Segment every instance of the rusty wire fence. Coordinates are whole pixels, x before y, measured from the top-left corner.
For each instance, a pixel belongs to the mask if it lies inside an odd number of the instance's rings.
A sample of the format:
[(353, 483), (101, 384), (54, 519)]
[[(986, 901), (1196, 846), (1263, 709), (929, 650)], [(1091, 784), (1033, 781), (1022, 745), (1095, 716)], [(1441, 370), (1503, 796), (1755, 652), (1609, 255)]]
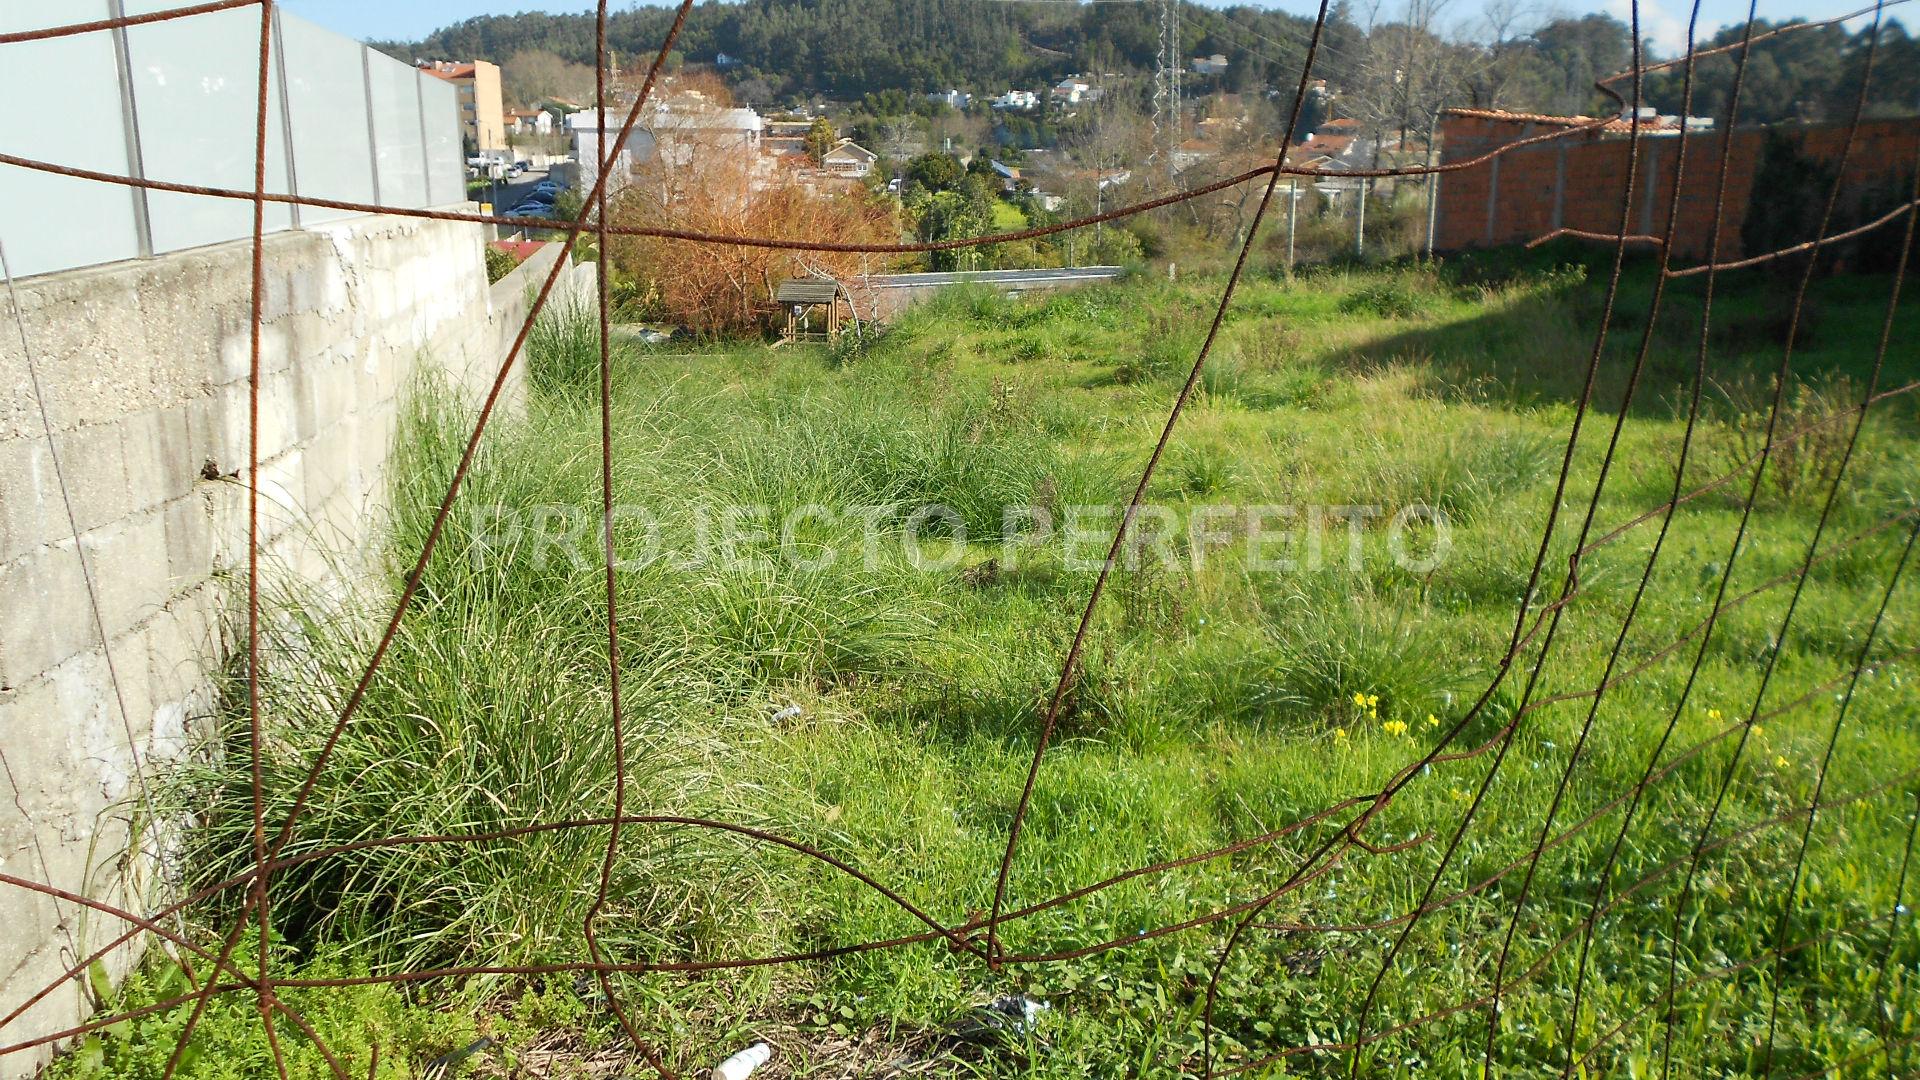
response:
[[(1770, 968), (1761, 1073), (1772, 1076), (1784, 961), (1807, 949), (1848, 942), (1876, 1011), (1871, 1053), (1808, 1073), (1846, 1072), (1871, 1059), (1904, 1076), (1895, 1051), (1917, 1039), (1898, 1018), (1920, 1005), (1888, 997), (1906, 915), (1907, 860), (1900, 860), (1894, 904), (1810, 934), (1793, 918), (1819, 814), (1871, 802), (1904, 823), (1907, 855), (1914, 841), (1920, 762), (1889, 760), (1877, 785), (1830, 792), (1827, 773), (1861, 680), (1909, 658), (1915, 646), (1884, 640), (1881, 632), (1910, 558), (1920, 514), (1906, 508), (1869, 531), (1905, 537), (1873, 611), (1862, 611), (1853, 663), (1792, 701), (1768, 700), (1780, 649), (1762, 658), (1757, 691), (1707, 737), (1685, 744), (1676, 738), (1717, 620), (1762, 589), (1791, 591), (1772, 640), (1786, 638), (1812, 568), (1859, 539), (1825, 535), (1868, 416), (1920, 387), (1882, 380), (1889, 352), (1915, 348), (1893, 334), (1920, 201), (1919, 187), (1891, 212), (1853, 228), (1832, 229), (1842, 194), (1838, 173), (1825, 196), (1815, 240), (1726, 259), (1738, 238), (1721, 235), (1726, 162), (1722, 157), (1707, 260), (1683, 263), (1666, 249), (1682, 209), (1678, 181), (1653, 233), (1633, 229), (1635, 162), (1647, 137), (1631, 119), (1617, 229), (1578, 233), (1613, 255), (1590, 352), (1550, 360), (1583, 367), (1586, 391), (1575, 403), (1554, 492), (1506, 644), (1483, 691), (1426, 751), (1377, 786), (1223, 847), (1137, 868), (1021, 907), (1009, 900), (1016, 851), (1103, 592), (1183, 413), (1192, 401), (1281, 178), (1321, 174), (1289, 163), (1285, 139), (1269, 165), (1204, 186), (1039, 229), (936, 243), (846, 244), (622, 226), (608, 221), (607, 169), (599, 169), (579, 220), (565, 224), (561, 250), (486, 397), (385, 626), (284, 818), (269, 820), (261, 777), (261, 589), (257, 475), (263, 231), (273, 203), (511, 227), (552, 228), (551, 221), (274, 194), (267, 186), (267, 139), (274, 0), (219, 0), (137, 16), (0, 35), (4, 46), (251, 7), (261, 18), (254, 188), (224, 189), (116, 175), (1, 154), (12, 167), (251, 205), (253, 221), (252, 429), (249, 458), (246, 665), (254, 781), (252, 869), (141, 914), (8, 872), (0, 883), (86, 907), (125, 928), (0, 1019), (1, 1030), (107, 955), (158, 939), (205, 968), (197, 990), (133, 1010), (0, 1044), (0, 1056), (96, 1032), (133, 1017), (183, 1010), (187, 1018), (166, 1069), (171, 1077), (214, 995), (252, 995), (278, 1064), (284, 1024), (316, 1042), (337, 1077), (360, 1075), (375, 1063), (338, 1060), (280, 990), (503, 975), (591, 974), (634, 1049), (662, 1076), (675, 1075), (625, 1002), (615, 977), (795, 965), (872, 950), (942, 947), (990, 969), (1068, 961), (1213, 925), (1223, 932), (1204, 996), (1208, 1041), (1195, 1069), (1204, 1076), (1252, 1072), (1295, 1058), (1330, 1073), (1391, 1074), (1397, 1067), (1371, 1052), (1424, 1025), (1485, 1016), (1487, 1073), (1500, 1071), (1493, 1044), (1505, 1000), (1569, 949), (1579, 956), (1571, 985), (1552, 987), (1567, 1003), (1565, 1075), (1586, 1075), (1597, 1052), (1647, 1020), (1655, 1053), (1671, 1068), (1677, 996), (1699, 982)], [(582, 237), (653, 236), (688, 243), (876, 253), (910, 253), (999, 243), (1079, 229), (1251, 183), (1261, 196), (1191, 369), (1174, 397), (1062, 657), (992, 883), (992, 908), (955, 920), (922, 910), (886, 882), (887, 868), (864, 868), (776, 832), (728, 821), (630, 813), (616, 563), (611, 530), (603, 530), (606, 652), (614, 774), (611, 805), (597, 818), (543, 821), (479, 835), (392, 836), (288, 854), (314, 790), (334, 782), (329, 757), (358, 712), (406, 616), (534, 322)], [(590, 960), (563, 964), (445, 968), (331, 978), (279, 976), (265, 948), (250, 968), (234, 961), (247, 930), (271, 933), (270, 882), (294, 866), (378, 848), (491, 843), (567, 829), (605, 833), (600, 875), (580, 933)], [(924, 927), (891, 940), (846, 942), (803, 954), (639, 961), (615, 955), (596, 934), (623, 842), (632, 830), (662, 825), (717, 831), (788, 850), (855, 879)], [(1610, 1003), (1620, 1014), (1610, 1026), (1575, 1035), (1591, 955), (1612, 911), (1647, 900), (1651, 885), (1676, 882), (1670, 917), (1676, 936), (1707, 883), (1709, 859), (1764, 831), (1780, 831), (1791, 855), (1766, 871), (1780, 903), (1749, 914), (1769, 926), (1770, 946), (1754, 955), (1687, 958), (1671, 948), (1639, 1002)], [(1263, 932), (1305, 939), (1365, 937), (1383, 946), (1363, 992), (1344, 1004), (1341, 1031), (1317, 1042), (1270, 1046), (1230, 1063), (1217, 1060), (1211, 1034), (1217, 979), (1235, 951)], [(1682, 487), (1711, 369), (1714, 280), (1731, 270), (1787, 261), (1792, 302), (1759, 448), (1726, 473)], [(1870, 374), (1848, 407), (1791, 430), (1783, 419), (1798, 324), (1821, 248), (1877, 232), (1898, 246)], [(1706, 280), (1680, 461), (1670, 492), (1620, 525), (1601, 529), (1597, 513), (1652, 346), (1652, 326), (1670, 281), (1699, 276)], [(1017, 952), (1005, 946), (1003, 929), (1113, 887), (1297, 840), (1290, 870), (1215, 908), (1167, 912), (1165, 922), (1097, 944)], [(1796, 566), (1749, 593), (1729, 588), (1768, 462), (1817, 429), (1844, 431), (1841, 465), (1824, 495), (1817, 524)], [(1454, 886), (1471, 826), (1502, 815), (1496, 777), (1537, 710), (1561, 702), (1583, 703), (1584, 719), (1542, 818), (1503, 825), (1537, 837), (1524, 855)], [(1672, 712), (1638, 779), (1575, 821), (1559, 821), (1582, 752), (1608, 693), (1671, 658), (1687, 666), (1671, 687)], [(1739, 496), (1738, 537), (1715, 578), (1701, 583), (1698, 622), (1671, 642), (1627, 644), (1681, 507), (1717, 491)], [(1733, 775), (1760, 724), (1791, 711), (1831, 710), (1810, 797), (1728, 833), (1716, 830)], [(1636, 581), (1618, 611), (1604, 672), (1590, 687), (1548, 695), (1541, 678), (1583, 592), (1583, 564), (1595, 550), (1627, 540), (1646, 546)], [(1430, 863), (1424, 885), (1400, 910), (1330, 923), (1289, 923), (1273, 913), (1349, 859), (1402, 859), (1417, 848)], [(1414, 929), (1474, 898), (1496, 901), (1504, 917), (1456, 930), (1480, 991), (1460, 999), (1390, 1007)], [(1622, 843), (1648, 791), (1683, 769), (1711, 769), (1716, 795), (1687, 826), (1685, 853), (1632, 882), (1618, 879)], [(1611, 418), (1593, 405), (1595, 378), (1615, 329), (1623, 263), (1630, 247), (1653, 247), (1660, 267), (1619, 408)], [(1457, 817), (1407, 838), (1378, 836), (1378, 822), (1400, 794), (1440, 764), (1473, 759), (1487, 763), (1479, 786), (1459, 800)], [(1801, 23), (1757, 33), (1751, 18), (1742, 42), (1653, 65), (1641, 62), (1598, 85), (1630, 118), (1639, 116), (1644, 74), (1681, 69), (1690, 103), (1695, 61), (1721, 51), (1736, 61), (1727, 128), (1736, 121), (1750, 47), (1761, 39), (1838, 22)], [(615, 498), (607, 278), (599, 278), (601, 508), (611, 517)], [(1346, 176), (1411, 177), (1484, 168), (1505, 153), (1600, 128), (1599, 120), (1532, 135), (1470, 159), (1420, 167), (1344, 170)], [(617, 157), (640, 119), (693, 2), (682, 0), (607, 157)], [(1541, 872), (1547, 854), (1598, 835), (1617, 812), (1621, 823), (1578, 882)], [(1330, 8), (1321, 3), (1283, 131), (1297, 126)], [(196, 940), (177, 917), (222, 906), (238, 912), (218, 942)], [(597, 14), (598, 103), (607, 102), (607, 5)], [(1838, 171), (1844, 173), (1868, 94), (1861, 81)], [(1516, 949), (1517, 931), (1531, 911), (1545, 947)], [(1575, 479), (1577, 453), (1597, 454), (1590, 485)], [(1633, 5), (1633, 39), (1641, 41), (1639, 4)]]

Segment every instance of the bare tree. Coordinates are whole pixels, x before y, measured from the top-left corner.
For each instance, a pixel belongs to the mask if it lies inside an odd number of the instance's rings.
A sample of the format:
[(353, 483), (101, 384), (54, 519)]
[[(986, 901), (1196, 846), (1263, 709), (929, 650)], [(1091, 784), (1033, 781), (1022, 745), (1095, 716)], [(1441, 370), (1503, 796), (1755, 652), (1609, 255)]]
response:
[(530, 105), (553, 99), (581, 102), (591, 98), (596, 87), (592, 65), (570, 62), (554, 53), (542, 49), (515, 53), (505, 61), (502, 71), (505, 95), (510, 101), (519, 105)]
[(1377, 165), (1383, 155), (1403, 151), (1414, 137), (1423, 137), (1431, 130), (1441, 108), (1468, 99), (1471, 76), (1485, 63), (1486, 52), (1471, 42), (1448, 39), (1443, 19), (1452, 0), (1407, 0), (1386, 19), (1378, 2), (1367, 9), (1366, 51), (1353, 87), (1349, 88), (1347, 114), (1362, 122), (1363, 136), (1371, 142), (1371, 159)]

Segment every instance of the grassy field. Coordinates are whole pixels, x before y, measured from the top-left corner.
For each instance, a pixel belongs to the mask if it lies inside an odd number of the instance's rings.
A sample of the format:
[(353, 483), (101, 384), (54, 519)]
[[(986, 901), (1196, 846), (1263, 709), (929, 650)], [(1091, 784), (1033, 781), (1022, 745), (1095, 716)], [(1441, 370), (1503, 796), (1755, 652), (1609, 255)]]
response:
[[(1914, 921), (1896, 917), (1920, 763), (1916, 694), (1903, 664), (1872, 665), (1835, 725), (1855, 665), (1905, 655), (1920, 635), (1917, 577), (1908, 573), (1867, 642), (1914, 521), (1920, 442), (1906, 396), (1876, 405), (1842, 477), (1841, 456), (1885, 316), (1887, 279), (1840, 277), (1817, 283), (1778, 431), (1831, 421), (1773, 454), (1736, 548), (1785, 328), (1786, 293), (1761, 276), (1721, 280), (1686, 489), (1735, 474), (1676, 512), (1603, 700), (1589, 709), (1662, 523), (1656, 514), (1587, 553), (1529, 700), (1509, 739), (1547, 632), (1535, 635), (1479, 712), (1523, 609), (1532, 621), (1559, 597), (1643, 332), (1652, 343), (1587, 540), (1609, 535), (1673, 494), (1703, 306), (1696, 283), (1677, 285), (1649, 329), (1650, 268), (1629, 266), (1539, 581), (1528, 591), (1603, 308), (1605, 265), (1561, 255), (1249, 279), (1150, 489), (1142, 539), (1114, 572), (1038, 779), (1006, 893), (1014, 911), (1146, 865), (1288, 829), (1264, 842), (1023, 915), (999, 934), (1012, 953), (1089, 955), (992, 969), (942, 940), (785, 966), (619, 977), (619, 995), (677, 1070), (702, 1069), (757, 1036), (779, 1048), (768, 1076), (885, 1075), (888, 1064), (1001, 1077), (1171, 1076), (1201, 1072), (1209, 982), (1216, 1070), (1360, 1035), (1416, 1024), (1352, 1052), (1296, 1053), (1249, 1075), (1612, 1075), (1759, 1076), (1771, 1021), (1774, 1074), (1910, 1075), (1920, 1064)], [(722, 818), (819, 846), (949, 926), (986, 909), (1051, 688), (1115, 518), (1196, 352), (1222, 281), (1141, 279), (1032, 301), (954, 290), (860, 347), (770, 350), (757, 346), (618, 353), (613, 432), (629, 813)], [(610, 812), (613, 770), (600, 557), (597, 361), (590, 328), (562, 316), (533, 341), (529, 413), (495, 424), (402, 633), (311, 803), (291, 853), (388, 835), (471, 833)], [(306, 974), (578, 961), (608, 831), (589, 827), (492, 843), (378, 848), (306, 862), (274, 879), (285, 969)], [(776, 955), (914, 934), (923, 923), (850, 875), (781, 847), (681, 824), (626, 826), (599, 935), (615, 958), (666, 963)], [(484, 1031), (499, 1043), (460, 1066), (488, 1076), (530, 1061), (588, 1076), (624, 1044), (590, 980), (480, 975), (399, 990), (289, 990), (348, 1051), (382, 1043), (383, 1075), (406, 1075)], [(373, 622), (289, 593), (266, 702), (279, 726), (264, 763), (278, 821), (372, 644)], [(405, 431), (389, 557), (395, 581), (420, 545), (469, 419), (429, 389)], [(175, 789), (203, 819), (194, 865), (215, 881), (251, 860), (243, 743)], [(952, 1047), (938, 1032), (972, 1005), (1015, 991), (1048, 1003), (1035, 1032), (996, 1050)], [(265, 1062), (248, 995), (229, 995), (210, 1017), (197, 1063), (206, 1075), (252, 1075)], [(66, 1075), (155, 1075), (171, 1044), (165, 1017), (90, 1043)], [(1482, 753), (1421, 768), (1336, 862), (1313, 861), (1362, 808), (1313, 816), (1381, 786), (1442, 743)], [(1920, 379), (1920, 312), (1901, 310), (1881, 388)], [(1237, 934), (1235, 917), (1156, 933), (1268, 895), (1309, 869)], [(1803, 592), (1793, 585), (1834, 477), (1842, 484)], [(156, 971), (125, 992), (134, 1002), (178, 983)], [(1401, 934), (1438, 870), (1437, 909)], [(1661, 1002), (1672, 963), (1678, 986), (1670, 1045)], [(323, 1076), (317, 1054), (294, 1038), (296, 1067)], [(1824, 764), (1803, 872), (1793, 872)], [(1687, 862), (1718, 803), (1696, 876)], [(1728, 570), (1725, 611), (1703, 628)]]

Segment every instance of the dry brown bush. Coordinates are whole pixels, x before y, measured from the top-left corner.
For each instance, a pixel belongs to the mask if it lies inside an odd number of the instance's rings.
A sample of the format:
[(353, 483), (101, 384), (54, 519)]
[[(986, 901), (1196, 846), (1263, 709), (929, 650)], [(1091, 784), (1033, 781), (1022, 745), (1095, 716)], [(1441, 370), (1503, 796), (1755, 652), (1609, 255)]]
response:
[[(619, 192), (608, 212), (616, 224), (782, 239), (814, 239), (853, 242), (896, 242), (901, 234), (892, 204), (847, 181), (814, 177), (778, 156), (737, 147), (702, 145), (698, 135), (676, 139), (659, 131), (658, 151), (649, 162), (635, 167), (632, 183)], [(635, 280), (657, 315), (700, 333), (741, 333), (759, 328), (771, 313), (770, 294), (779, 281), (792, 276), (821, 273), (841, 280), (892, 265), (883, 257), (690, 243), (654, 237), (623, 237), (611, 243), (614, 266)]]

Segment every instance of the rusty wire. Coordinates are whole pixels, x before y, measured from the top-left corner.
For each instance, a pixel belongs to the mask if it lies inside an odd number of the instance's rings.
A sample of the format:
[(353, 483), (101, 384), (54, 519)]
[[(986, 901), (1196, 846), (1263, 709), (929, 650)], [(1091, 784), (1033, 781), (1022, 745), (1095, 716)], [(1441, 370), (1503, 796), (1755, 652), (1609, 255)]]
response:
[[(608, 216), (608, 179), (686, 22), (693, 0), (682, 0), (576, 220), (560, 224), (561, 250), (495, 375), (391, 614), (278, 829), (268, 829), (263, 788), (258, 490), (265, 206), (289, 203), (431, 220), (555, 228), (547, 219), (395, 207), (281, 194), (266, 190), (266, 151), (273, 0), (222, 0), (140, 15), (0, 35), (0, 46), (257, 6), (261, 23), (252, 190), (153, 181), (0, 154), (0, 164), (120, 185), (251, 203), (246, 660), (252, 814), (252, 866), (145, 915), (22, 876), (0, 873), (0, 884), (68, 902), (127, 924), (124, 931), (0, 1018), (1, 1031), (99, 960), (149, 934), (210, 965), (192, 992), (0, 1046), (4, 1056), (190, 1005), (164, 1072), (172, 1077), (209, 1002), (218, 994), (252, 993), (278, 1074), (286, 1076), (275, 1016), (297, 1027), (342, 1080), (351, 1072), (275, 989), (396, 984), (484, 975), (592, 974), (633, 1049), (663, 1078), (675, 1075), (617, 995), (614, 975), (739, 971), (940, 942), (992, 970), (1073, 960), (1206, 926), (1229, 925), (1205, 991), (1202, 1073), (1233, 1075), (1296, 1056), (1345, 1054), (1350, 1075), (1364, 1074), (1369, 1049), (1405, 1032), (1462, 1013), (1486, 1011), (1483, 1070), (1495, 1072), (1502, 996), (1538, 978), (1561, 951), (1578, 943), (1571, 1009), (1565, 1015), (1564, 1078), (1586, 1069), (1597, 1052), (1656, 1010), (1663, 1010), (1663, 1070), (1671, 1067), (1677, 996), (1703, 982), (1771, 964), (1764, 1070), (1771, 1076), (1785, 957), (1885, 923), (1886, 957), (1892, 955), (1920, 810), (1910, 817), (1893, 908), (1793, 939), (1792, 920), (1817, 814), (1910, 787), (1920, 773), (1912, 763), (1867, 788), (1829, 795), (1827, 773), (1861, 678), (1920, 652), (1920, 646), (1874, 651), (1920, 532), (1920, 511), (1904, 510), (1823, 548), (1822, 541), (1872, 406), (1920, 390), (1920, 381), (1880, 388), (1920, 213), (1920, 161), (1910, 200), (1865, 225), (1830, 233), (1872, 79), (1885, 2), (1835, 19), (1789, 24), (1755, 35), (1751, 8), (1742, 41), (1647, 65), (1640, 55), (1639, 4), (1632, 5), (1633, 66), (1595, 85), (1617, 101), (1640, 103), (1646, 73), (1683, 66), (1683, 100), (1690, 106), (1697, 59), (1736, 54), (1706, 260), (1675, 268), (1670, 241), (1680, 220), (1688, 130), (1682, 125), (1677, 169), (1661, 232), (1628, 232), (1643, 134), (1636, 107), (1628, 116), (1628, 158), (1616, 232), (1559, 229), (1535, 241), (1566, 235), (1612, 246), (1603, 304), (1542, 533), (1508, 639), (1485, 689), (1429, 750), (1367, 793), (1353, 795), (1255, 836), (1126, 871), (1020, 907), (1009, 904), (1015, 852), (1101, 598), (1158, 466), (1201, 379), (1281, 176), (1324, 175), (1289, 164), (1283, 138), (1272, 163), (1226, 179), (1054, 225), (960, 240), (910, 244), (859, 244), (620, 226)], [(580, 237), (651, 236), (689, 243), (865, 253), (926, 252), (1044, 237), (1181, 203), (1264, 178), (1266, 183), (1185, 381), (1173, 398), (1067, 644), (1007, 831), (990, 909), (949, 924), (859, 866), (776, 831), (702, 817), (628, 813), (615, 548), (609, 277), (598, 275), (601, 542), (614, 781), (610, 811), (603, 816), (538, 822), (482, 833), (376, 837), (288, 855), (298, 822), (401, 627), (519, 354)], [(597, 885), (580, 930), (590, 959), (571, 963), (454, 966), (339, 977), (276, 977), (264, 946), (250, 974), (232, 960), (249, 925), (270, 940), (272, 876), (293, 867), (379, 848), (507, 842), (543, 832), (606, 830)], [(627, 828), (706, 830), (786, 850), (849, 877), (922, 925), (915, 933), (785, 954), (690, 960), (614, 960), (595, 934)], [(1856, 404), (1786, 432), (1780, 428), (1798, 327), (1816, 262), (1803, 259), (1760, 450), (1702, 486), (1684, 486), (1706, 386), (1717, 275), (1817, 251), (1898, 223), (1905, 224), (1870, 376)], [(1873, 14), (1863, 77), (1814, 240), (1724, 260), (1721, 221), (1746, 62), (1760, 40)], [(1770, 650), (1746, 717), (1668, 753), (1721, 617), (1759, 594), (1792, 585), (1774, 640), (1785, 641), (1812, 568), (1904, 523), (1908, 534), (1849, 669), (1790, 701), (1769, 705), (1765, 697), (1781, 649)], [(1221, 973), (1251, 933), (1366, 935), (1395, 931), (1345, 1037), (1282, 1047), (1216, 1068), (1214, 1010)], [(1433, 844), (1432, 831), (1391, 842), (1366, 835), (1399, 793), (1439, 764), (1486, 758), (1489, 765), (1410, 908), (1378, 919), (1315, 923), (1264, 918), (1274, 905), (1354, 859), (1388, 858)], [(1090, 944), (1017, 953), (1002, 946), (1001, 929), (1129, 882), (1269, 847), (1294, 837), (1316, 838), (1279, 884), (1199, 913)], [(1629, 410), (1648, 362), (1668, 281), (1705, 275), (1687, 415), (1670, 496), (1593, 536)], [(1766, 950), (1681, 977), (1678, 941), (1704, 857), (1799, 821), (1794, 858)], [(1497, 869), (1451, 891), (1442, 884), (1527, 719), (1548, 704), (1585, 699), (1584, 718), (1531, 848)], [(1402, 1019), (1373, 1021), (1396, 963), (1422, 920), (1502, 886), (1520, 871), (1489, 991)], [(1730, 484), (1751, 467), (1737, 529), (1704, 620), (1624, 666), (1627, 641), (1681, 506)], [(1595, 932), (1605, 915), (1681, 869), (1663, 989), (1582, 1048), (1574, 1039)], [(1730, 587), (1768, 464), (1795, 442), (1850, 417), (1842, 457), (1798, 566), (1737, 594)], [(1696, 645), (1664, 731), (1636, 782), (1562, 829), (1555, 822), (1610, 691), (1674, 657)], [(1621, 399), (1554, 598), (1536, 606), (1530, 600), (1546, 580), (1603, 363), (1629, 245), (1654, 245), (1660, 269)], [(1842, 686), (1809, 799), (1723, 835), (1713, 828), (1755, 725), (1820, 700)], [(1547, 695), (1541, 684), (1570, 605), (1583, 594), (1582, 560), (1651, 521), (1660, 521), (1599, 677), (1590, 688)], [(1610, 893), (1622, 845), (1648, 790), (1726, 740), (1734, 740), (1711, 807), (1693, 832), (1689, 851)], [(1624, 808), (1584, 917), (1510, 974), (1521, 932), (1545, 933), (1552, 924), (1528, 913), (1542, 859)], [(1578, 120), (1467, 159), (1418, 167), (1342, 170), (1340, 176), (1429, 176), (1480, 167), (1515, 149), (1593, 132), (1614, 120)], [(218, 950), (161, 923), (236, 890), (243, 899)], [(1463, 740), (1509, 678), (1524, 673), (1518, 703), (1504, 722), (1471, 746)], [(1303, 107), (1330, 7), (1321, 1), (1284, 131), (1292, 131)], [(596, 108), (606, 110), (607, 5), (595, 7)], [(1883, 1022), (1874, 1054), (1908, 1045)], [(1882, 1018), (1887, 1014), (1884, 959), (1874, 987)], [(1687, 35), (1691, 46), (1700, 10), (1696, 0)]]

